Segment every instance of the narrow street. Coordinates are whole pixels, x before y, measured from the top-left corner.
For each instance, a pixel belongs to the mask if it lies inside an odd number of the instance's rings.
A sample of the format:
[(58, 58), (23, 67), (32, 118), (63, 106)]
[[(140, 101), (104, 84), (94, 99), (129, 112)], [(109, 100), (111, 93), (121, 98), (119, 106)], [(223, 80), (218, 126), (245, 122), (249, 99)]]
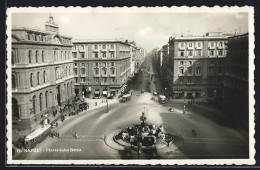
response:
[[(209, 158), (226, 159), (235, 157), (238, 158), (248, 158), (249, 153), (248, 148), (248, 139), (243, 130), (230, 128), (224, 117), (218, 115), (214, 115), (214, 111), (210, 111), (192, 106), (188, 107), (185, 114), (183, 114), (183, 102), (171, 100), (166, 102), (166, 104), (160, 104), (156, 95), (155, 100), (151, 100), (152, 96), (152, 92), (160, 91), (159, 77), (155, 77), (151, 80), (149, 74), (155, 73), (154, 69), (151, 62), (151, 57), (147, 56), (144, 64), (143, 73), (139, 74), (136, 81), (133, 85), (132, 96), (130, 101), (123, 103), (109, 104), (109, 113), (106, 113), (106, 107), (102, 107), (91, 111), (83, 112), (76, 116), (69, 118), (58, 127), (54, 129), (60, 133), (60, 138), (52, 138), (48, 137), (45, 141), (37, 145), (36, 149), (43, 149), (39, 152), (26, 153), (14, 159), (57, 160), (66, 160), (71, 159), (75, 160), (92, 159), (121, 159), (125, 157), (123, 150), (116, 150), (108, 146), (104, 141), (105, 136), (118, 131), (123, 127), (132, 125), (140, 122), (139, 118), (142, 112), (146, 114), (148, 123), (154, 123), (156, 126), (163, 125), (168, 133), (175, 133), (181, 135), (185, 140), (184, 144), (178, 151), (170, 152), (161, 158), (177, 158), (181, 159), (188, 158)], [(193, 138), (191, 130), (196, 128), (197, 136)], [(79, 137), (76, 139), (74, 135), (76, 131)], [(174, 108), (173, 112), (168, 111), (170, 107)], [(147, 84), (149, 87), (150, 92), (147, 92)], [(71, 151), (61, 151), (68, 149)], [(144, 93), (139, 92), (143, 89)], [(54, 151), (50, 149), (60, 150)], [(131, 158), (137, 159), (135, 156)]]

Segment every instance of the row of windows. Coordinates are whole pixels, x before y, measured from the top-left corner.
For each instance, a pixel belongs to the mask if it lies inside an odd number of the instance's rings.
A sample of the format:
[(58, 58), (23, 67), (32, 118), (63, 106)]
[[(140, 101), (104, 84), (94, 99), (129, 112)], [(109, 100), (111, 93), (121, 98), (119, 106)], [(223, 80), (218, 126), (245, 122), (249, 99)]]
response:
[[(78, 46), (73, 46), (73, 50), (76, 50), (78, 48), (80, 50), (85, 50), (85, 46), (84, 45), (80, 45)], [(102, 49), (108, 49), (106, 48), (114, 49), (114, 45), (112, 44), (110, 45), (102, 45)], [(98, 49), (98, 45), (94, 45), (94, 49), (98, 50), (96, 49)]]
[[(38, 100), (35, 94), (34, 96), (33, 96), (31, 100), (32, 104), (32, 107), (31, 114), (36, 114), (36, 109), (38, 105), (39, 107), (39, 111), (42, 111), (45, 107), (46, 109), (50, 106), (49, 101), (50, 103), (50, 98), (49, 91), (45, 91), (44, 96), (43, 93), (40, 93), (38, 97)], [(64, 87), (65, 93), (62, 94), (67, 94), (67, 96), (70, 96), (73, 92), (72, 82), (70, 83), (64, 84)]]
[(71, 74), (71, 66), (68, 66), (64, 67), (56, 67), (55, 70), (55, 74), (56, 80), (61, 79), (64, 77), (70, 76)]
[(61, 61), (65, 60), (70, 59), (70, 51), (62, 51), (54, 50), (54, 57), (55, 61)]
[[(186, 50), (186, 55), (189, 56), (195, 56), (193, 55), (200, 57), (202, 56), (202, 51), (200, 50), (195, 51), (189, 50), (187, 52)], [(217, 55), (222, 56), (224, 55), (224, 51), (222, 50), (216, 50), (218, 51), (213, 50), (209, 50), (208, 53), (209, 56), (213, 56)], [(183, 51), (179, 51), (179, 55), (180, 57), (184, 57), (185, 56), (185, 52)]]
[(30, 76), (30, 83), (31, 87), (34, 87), (35, 85), (39, 85), (43, 83), (46, 83), (47, 77), (46, 71), (43, 71), (41, 76), (41, 72), (37, 72), (36, 75), (36, 81), (35, 83), (35, 79), (34, 75), (35, 77), (34, 73), (31, 73)]
[[(195, 43), (196, 45), (196, 47), (201, 47), (202, 46), (202, 42), (196, 42), (194, 43), (190, 42), (186, 43), (182, 42), (179, 46), (182, 48), (186, 47), (184, 46), (190, 47), (194, 47)], [(224, 46), (224, 42), (209, 42), (208, 45), (210, 47), (216, 47), (214, 46), (223, 47)]]
[[(199, 65), (201, 63), (197, 61), (179, 61), (179, 65), (182, 66), (185, 64), (189, 65), (187, 66), (191, 66), (191, 65), (196, 63), (196, 65)], [(214, 62), (215, 61), (210, 61), (209, 63), (210, 67), (212, 65), (217, 65), (215, 64), (222, 65), (222, 61)]]
[[(184, 77), (180, 77), (179, 80), (179, 82), (184, 83), (186, 82), (187, 83), (192, 83), (201, 82), (201, 78), (199, 77), (187, 77), (185, 80), (187, 81), (184, 82)], [(222, 80), (221, 77), (213, 78), (215, 77), (208, 77), (208, 81), (213, 81), (215, 79), (219, 82), (223, 81)]]
[[(94, 67), (99, 67), (100, 66), (105, 67), (109, 66), (114, 67), (115, 66), (115, 62), (109, 62), (111, 63), (105, 62), (100, 63), (96, 62), (95, 64), (94, 62)], [(86, 67), (86, 64), (85, 63), (81, 63), (81, 67)], [(77, 67), (78, 65), (78, 63), (74, 63), (74, 67)]]
[[(48, 40), (48, 39), (47, 35), (45, 35), (27, 32), (26, 34), (27, 36), (27, 40), (34, 41), (47, 42)], [(71, 44), (71, 40), (66, 38), (61, 38), (63, 44)]]
[(45, 52), (44, 50), (40, 51), (41, 50), (36, 50), (34, 55), (33, 56), (33, 52), (34, 51), (30, 50), (28, 52), (28, 60), (29, 64), (34, 63), (40, 63), (40, 59), (41, 59), (41, 63), (44, 63), (45, 61)]

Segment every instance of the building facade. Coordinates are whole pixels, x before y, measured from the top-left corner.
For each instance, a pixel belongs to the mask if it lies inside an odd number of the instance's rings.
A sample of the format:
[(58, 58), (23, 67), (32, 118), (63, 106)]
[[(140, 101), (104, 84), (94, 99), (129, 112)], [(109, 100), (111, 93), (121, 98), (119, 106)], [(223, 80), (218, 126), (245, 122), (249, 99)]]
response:
[(74, 45), (72, 51), (73, 58), (74, 62), (73, 71), (76, 77), (75, 90), (76, 95), (83, 96), (91, 97), (96, 96), (105, 96), (116, 95), (125, 85), (128, 79), (131, 74), (131, 45), (123, 41), (115, 40), (97, 40), (99, 41), (91, 40), (84, 40), (76, 41), (76, 39), (73, 43)]
[(225, 69), (226, 45), (228, 38), (227, 36), (206, 34), (206, 36), (198, 37), (178, 37), (174, 38), (170, 37), (169, 42), (169, 58), (167, 62), (167, 74), (170, 75), (170, 81), (173, 88), (173, 96), (176, 98), (184, 98), (182, 97), (191, 98), (195, 97), (198, 98), (210, 98), (223, 97), (224, 70)]
[(71, 53), (72, 43), (71, 37), (59, 35), (59, 26), (55, 24), (52, 16), (50, 16), (49, 21), (46, 22), (45, 27), (45, 31), (23, 28), (12, 28), (12, 49), (11, 53), (12, 75), (12, 117), (13, 129), (28, 129), (32, 131), (40, 124), (44, 123), (53, 110), (56, 110), (58, 106), (62, 106), (73, 97), (74, 87), (73, 62)]
[(228, 48), (226, 59), (225, 79), (224, 84), (225, 108), (229, 111), (228, 112), (238, 116), (238, 115), (248, 119), (249, 101), (249, 80), (248, 82), (249, 74), (248, 66), (249, 62), (249, 48), (248, 33), (240, 35), (233, 36), (228, 38), (227, 48)]

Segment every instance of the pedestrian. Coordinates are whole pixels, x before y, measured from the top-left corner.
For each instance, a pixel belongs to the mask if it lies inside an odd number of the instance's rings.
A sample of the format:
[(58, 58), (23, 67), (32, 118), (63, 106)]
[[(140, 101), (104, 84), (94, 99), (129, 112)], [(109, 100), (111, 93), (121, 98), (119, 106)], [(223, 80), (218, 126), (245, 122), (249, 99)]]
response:
[(59, 133), (58, 131), (57, 136), (59, 139)]

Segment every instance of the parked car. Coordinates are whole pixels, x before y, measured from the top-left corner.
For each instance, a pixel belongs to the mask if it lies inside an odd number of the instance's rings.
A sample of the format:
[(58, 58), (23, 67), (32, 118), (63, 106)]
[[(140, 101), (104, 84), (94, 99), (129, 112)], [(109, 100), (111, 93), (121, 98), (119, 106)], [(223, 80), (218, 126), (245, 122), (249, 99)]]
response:
[(156, 96), (157, 94), (157, 92), (153, 92), (153, 95)]
[(93, 99), (100, 99), (102, 97), (100, 96), (94, 96)]
[(106, 98), (108, 99), (114, 99), (114, 97), (115, 96), (111, 95)]

